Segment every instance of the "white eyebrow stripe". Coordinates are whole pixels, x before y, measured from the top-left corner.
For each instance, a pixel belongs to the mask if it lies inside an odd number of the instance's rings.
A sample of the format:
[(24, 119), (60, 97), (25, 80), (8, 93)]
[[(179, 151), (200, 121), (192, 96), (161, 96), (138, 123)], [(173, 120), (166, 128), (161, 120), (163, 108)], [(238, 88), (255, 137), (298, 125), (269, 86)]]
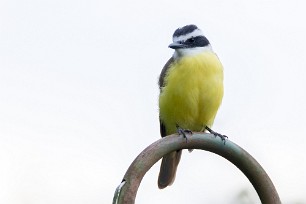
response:
[(194, 30), (194, 31), (185, 35), (179, 36), (177, 37), (173, 37), (173, 42), (184, 41), (192, 37), (201, 36), (203, 36), (203, 34), (201, 30), (197, 29)]

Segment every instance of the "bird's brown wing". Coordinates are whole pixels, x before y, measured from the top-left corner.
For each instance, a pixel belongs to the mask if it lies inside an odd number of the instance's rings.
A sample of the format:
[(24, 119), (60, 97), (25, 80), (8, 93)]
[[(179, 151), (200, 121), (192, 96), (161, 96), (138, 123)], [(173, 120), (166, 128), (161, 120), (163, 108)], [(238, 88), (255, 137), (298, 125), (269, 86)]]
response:
[[(159, 84), (160, 92), (162, 91), (162, 87), (166, 86), (165, 85), (165, 77), (167, 73), (167, 72), (171, 65), (174, 61), (174, 59), (175, 58), (171, 57), (164, 66), (159, 77), (158, 86)], [(167, 135), (166, 130), (166, 128), (162, 121), (160, 119), (160, 133), (162, 137), (166, 136)]]
[[(162, 189), (170, 185), (174, 182), (176, 173), (177, 167), (181, 158), (182, 150), (178, 150), (180, 151), (175, 151), (168, 154), (163, 157), (162, 160), (160, 171), (158, 179), (158, 186), (161, 190)], [(165, 85), (165, 80), (164, 80), (168, 70), (171, 66), (171, 65), (174, 61), (174, 57), (171, 57), (167, 62), (163, 68), (160, 75), (158, 83), (159, 84), (160, 92), (162, 92), (162, 87), (166, 86)], [(161, 119), (160, 121), (160, 133), (162, 137), (168, 136), (167, 135), (167, 130), (165, 125)]]
[(164, 81), (165, 75), (166, 77), (167, 72), (171, 65), (174, 61), (174, 59), (175, 58), (171, 57), (164, 66), (159, 77), (159, 81), (158, 82), (160, 90), (161, 90), (161, 88), (165, 86)]

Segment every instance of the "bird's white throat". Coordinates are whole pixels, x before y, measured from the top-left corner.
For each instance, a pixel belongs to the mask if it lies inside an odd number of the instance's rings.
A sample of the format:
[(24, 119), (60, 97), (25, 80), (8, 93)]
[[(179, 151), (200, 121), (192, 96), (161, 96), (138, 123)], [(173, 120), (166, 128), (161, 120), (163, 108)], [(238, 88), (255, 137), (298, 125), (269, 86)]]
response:
[(176, 49), (173, 55), (173, 56), (175, 59), (185, 56), (196, 55), (200, 53), (208, 51), (212, 52), (213, 51), (211, 45), (206, 45), (208, 46), (202, 47), (186, 48)]

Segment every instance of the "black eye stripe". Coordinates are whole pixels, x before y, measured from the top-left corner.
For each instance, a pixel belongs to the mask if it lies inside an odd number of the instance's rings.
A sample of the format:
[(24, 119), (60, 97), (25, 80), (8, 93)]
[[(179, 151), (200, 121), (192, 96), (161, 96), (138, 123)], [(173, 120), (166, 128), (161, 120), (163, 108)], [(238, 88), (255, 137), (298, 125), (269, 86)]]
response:
[(185, 40), (186, 41), (182, 43), (186, 44), (186, 45), (191, 48), (194, 47), (203, 47), (208, 45), (209, 43), (209, 42), (205, 36), (193, 36), (189, 38)]
[(190, 42), (194, 42), (195, 40), (195, 38), (193, 37), (190, 38), (186, 41)]
[(193, 42), (197, 41), (204, 36), (197, 36), (195, 37), (193, 36), (189, 38), (185, 41), (188, 42)]

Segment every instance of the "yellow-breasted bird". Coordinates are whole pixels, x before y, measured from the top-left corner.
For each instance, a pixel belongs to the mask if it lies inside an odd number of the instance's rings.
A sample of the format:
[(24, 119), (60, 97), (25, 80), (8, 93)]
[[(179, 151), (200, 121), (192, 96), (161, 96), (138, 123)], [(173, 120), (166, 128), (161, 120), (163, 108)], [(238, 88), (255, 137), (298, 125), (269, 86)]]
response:
[[(221, 103), (223, 96), (223, 67), (217, 56), (213, 51), (209, 41), (198, 27), (194, 25), (187, 25), (176, 30), (173, 35), (173, 42), (168, 46), (176, 51), (165, 65), (161, 72), (159, 79), (159, 85), (160, 89), (159, 102), (160, 130), (162, 137), (178, 132), (185, 136), (184, 132), (191, 131), (208, 131), (223, 140), (227, 137), (215, 132), (210, 129), (213, 124), (217, 111)], [(178, 151), (172, 152), (163, 157), (158, 180), (158, 187), (161, 189), (171, 185), (174, 181), (178, 164), (183, 150)]]

